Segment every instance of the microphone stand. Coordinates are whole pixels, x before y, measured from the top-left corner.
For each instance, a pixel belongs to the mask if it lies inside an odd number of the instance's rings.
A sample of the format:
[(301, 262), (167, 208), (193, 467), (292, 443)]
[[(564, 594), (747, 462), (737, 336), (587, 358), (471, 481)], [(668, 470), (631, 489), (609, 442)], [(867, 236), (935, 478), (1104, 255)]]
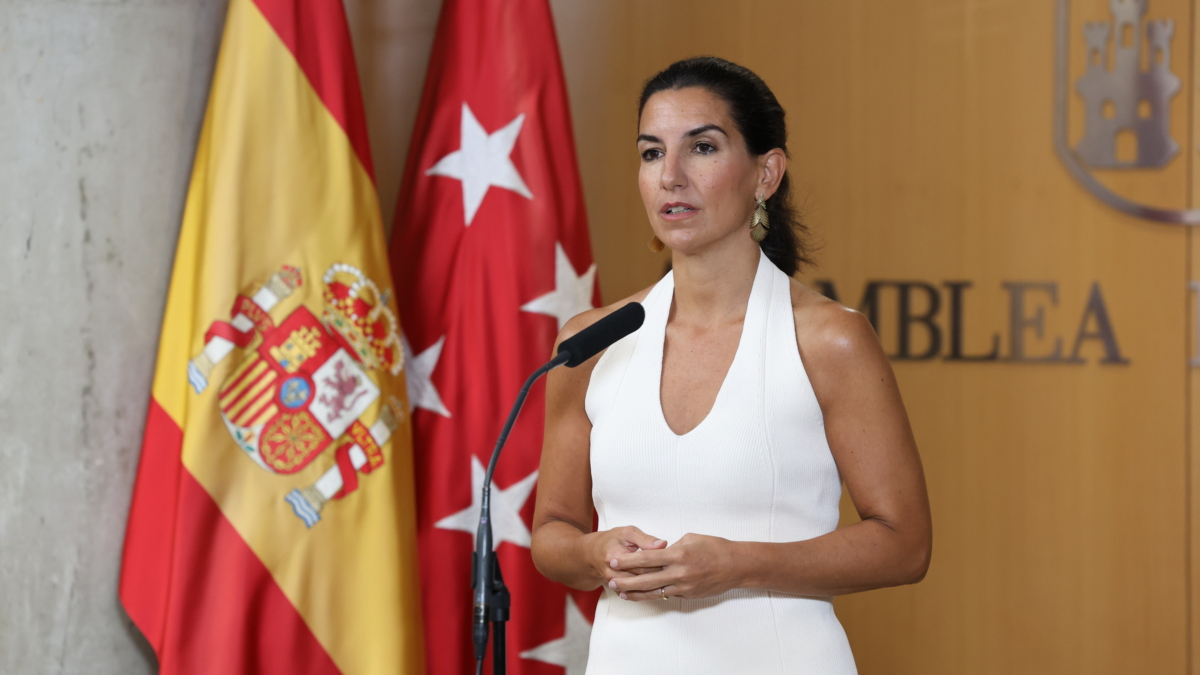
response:
[(493, 675), (504, 675), (506, 671), (506, 646), (505, 625), (508, 620), (511, 601), (510, 594), (503, 580), (498, 559), (493, 549), (493, 535), (490, 518), (490, 488), (500, 453), (533, 384), (553, 368), (567, 364), (571, 357), (567, 351), (560, 351), (556, 356), (533, 373), (526, 381), (520, 391), (500, 434), (491, 456), (482, 489), (480, 520), (476, 536), (476, 548), (472, 558), (472, 585), (474, 600), (473, 640), (477, 675), (482, 675), (489, 633), (493, 636)]

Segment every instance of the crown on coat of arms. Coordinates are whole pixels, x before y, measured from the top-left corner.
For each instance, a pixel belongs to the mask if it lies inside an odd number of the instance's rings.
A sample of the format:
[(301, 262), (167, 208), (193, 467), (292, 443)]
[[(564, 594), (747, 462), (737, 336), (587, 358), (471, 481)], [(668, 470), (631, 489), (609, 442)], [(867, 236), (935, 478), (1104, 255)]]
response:
[(402, 369), (404, 360), (396, 316), (388, 306), (389, 294), (381, 291), (362, 271), (348, 264), (336, 263), (327, 270), (323, 278), (326, 287), (323, 293), (326, 304), (322, 317), (324, 323), (344, 339), (347, 345), (353, 349), (357, 358), (369, 368), (383, 370), (397, 376)]
[(302, 275), (299, 269), (293, 266), (284, 264), (278, 272), (271, 276), (264, 286), (269, 289), (278, 297), (283, 298), (288, 296), (295, 289), (301, 287), (303, 282)]

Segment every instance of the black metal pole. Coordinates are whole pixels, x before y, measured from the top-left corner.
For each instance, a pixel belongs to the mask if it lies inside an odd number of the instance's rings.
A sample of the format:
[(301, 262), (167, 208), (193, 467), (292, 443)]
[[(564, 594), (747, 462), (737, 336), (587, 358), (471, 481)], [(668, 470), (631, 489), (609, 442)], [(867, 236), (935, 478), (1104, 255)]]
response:
[(498, 556), (493, 555), (493, 584), (491, 598), (490, 617), (493, 633), (493, 675), (506, 675), (506, 623), (510, 617), (511, 596), (503, 579)]
[(493, 646), (493, 675), (503, 675), (506, 671), (505, 624), (508, 620), (511, 601), (509, 592), (503, 581), (498, 560), (493, 549), (494, 545), (490, 519), (490, 486), (500, 453), (534, 382), (553, 368), (566, 364), (570, 358), (570, 353), (561, 352), (531, 375), (523, 385), (504, 425), (491, 455), (482, 489), (480, 520), (476, 538), (476, 549), (473, 553), (472, 585), (474, 602), (473, 637), (478, 672), (482, 672), (482, 663), (486, 653), (488, 628), (492, 628)]
[(495, 622), (493, 636), (493, 675), (505, 675), (506, 671), (506, 653), (505, 622)]

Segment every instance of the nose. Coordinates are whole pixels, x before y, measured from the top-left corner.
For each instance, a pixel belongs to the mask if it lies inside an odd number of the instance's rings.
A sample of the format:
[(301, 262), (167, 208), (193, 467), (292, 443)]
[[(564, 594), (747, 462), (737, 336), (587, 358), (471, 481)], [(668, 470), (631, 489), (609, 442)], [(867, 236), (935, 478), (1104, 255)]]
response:
[(660, 176), (660, 184), (663, 189), (669, 191), (679, 188), (686, 187), (687, 183), (686, 168), (683, 162), (683, 158), (681, 153), (668, 151), (663, 158), (661, 166), (662, 170)]

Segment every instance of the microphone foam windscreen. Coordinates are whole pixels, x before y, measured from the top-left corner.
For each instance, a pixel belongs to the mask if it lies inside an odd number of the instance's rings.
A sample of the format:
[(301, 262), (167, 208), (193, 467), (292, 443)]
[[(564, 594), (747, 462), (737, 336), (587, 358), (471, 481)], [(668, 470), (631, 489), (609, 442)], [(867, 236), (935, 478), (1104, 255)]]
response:
[(565, 365), (575, 367), (587, 361), (601, 351), (640, 328), (645, 318), (645, 313), (641, 303), (631, 302), (611, 313), (560, 344), (557, 353), (569, 352), (570, 358)]

